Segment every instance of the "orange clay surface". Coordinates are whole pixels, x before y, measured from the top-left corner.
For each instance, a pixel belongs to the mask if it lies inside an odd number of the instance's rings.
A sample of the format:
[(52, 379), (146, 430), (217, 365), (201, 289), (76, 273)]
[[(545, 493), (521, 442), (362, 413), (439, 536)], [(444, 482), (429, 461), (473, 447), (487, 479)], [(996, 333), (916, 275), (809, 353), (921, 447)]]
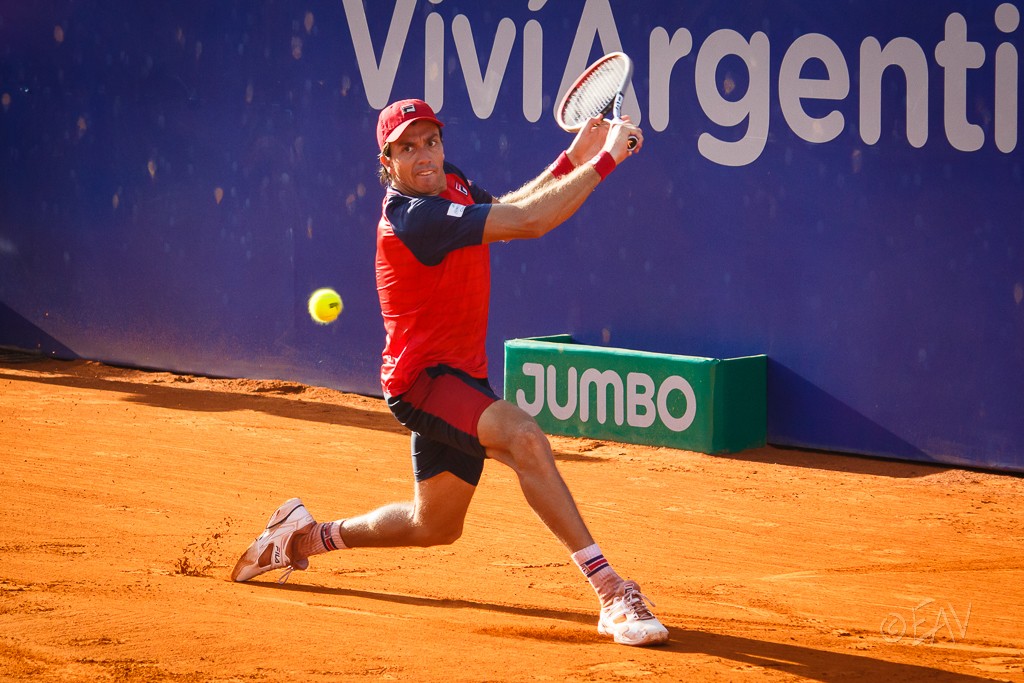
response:
[(313, 558), (310, 569), (277, 586), (275, 572), (241, 585), (227, 579), (231, 567), (281, 501), (299, 495), (317, 520), (336, 519), (411, 496), (408, 437), (379, 400), (278, 381), (226, 380), (115, 368), (91, 362), (7, 361), (0, 370), (0, 680), (67, 681), (1024, 681), (1024, 479), (1015, 476), (768, 447), (729, 457), (558, 437), (552, 439), (558, 464), (602, 548), (619, 572), (640, 582), (672, 636), (668, 646), (640, 650), (616, 645), (596, 633), (596, 598), (568, 556), (527, 507), (511, 471), (488, 462), (461, 539), (451, 547), (341, 551)]

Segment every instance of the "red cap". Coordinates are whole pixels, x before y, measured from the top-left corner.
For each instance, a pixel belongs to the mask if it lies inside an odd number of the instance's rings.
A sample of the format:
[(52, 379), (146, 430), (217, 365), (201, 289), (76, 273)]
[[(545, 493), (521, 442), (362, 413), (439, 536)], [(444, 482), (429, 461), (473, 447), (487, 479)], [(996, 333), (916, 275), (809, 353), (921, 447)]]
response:
[(384, 108), (380, 113), (377, 128), (377, 139), (379, 147), (382, 151), (385, 143), (392, 142), (399, 138), (408, 126), (416, 120), (428, 120), (443, 128), (444, 124), (439, 121), (431, 107), (421, 99), (405, 99), (393, 103)]

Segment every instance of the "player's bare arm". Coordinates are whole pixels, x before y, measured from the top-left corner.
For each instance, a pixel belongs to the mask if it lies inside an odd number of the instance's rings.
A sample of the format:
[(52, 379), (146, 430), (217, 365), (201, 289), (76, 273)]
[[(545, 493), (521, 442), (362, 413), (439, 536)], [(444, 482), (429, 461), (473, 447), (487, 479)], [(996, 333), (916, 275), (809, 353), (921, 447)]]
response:
[[(483, 241), (487, 243), (517, 239), (530, 239), (540, 237), (559, 225), (575, 213), (601, 180), (602, 176), (593, 164), (585, 161), (572, 172), (556, 180), (547, 170), (544, 174), (550, 177), (550, 181), (538, 183), (528, 192), (525, 187), (503, 198), (490, 209), (485, 225)], [(641, 130), (626, 120), (620, 123), (608, 123), (606, 136), (599, 152), (607, 152), (616, 164), (621, 163), (642, 146), (643, 138)], [(636, 137), (639, 142), (635, 149), (630, 149), (627, 144), (630, 135)], [(600, 135), (598, 131), (588, 135)]]
[[(600, 151), (606, 140), (609, 126), (603, 117), (595, 116), (578, 131), (572, 142), (564, 153), (573, 168), (578, 167), (591, 159)], [(496, 200), (500, 203), (513, 203), (527, 198), (542, 188), (555, 182), (557, 178), (549, 167), (536, 177), (519, 188), (508, 193)]]

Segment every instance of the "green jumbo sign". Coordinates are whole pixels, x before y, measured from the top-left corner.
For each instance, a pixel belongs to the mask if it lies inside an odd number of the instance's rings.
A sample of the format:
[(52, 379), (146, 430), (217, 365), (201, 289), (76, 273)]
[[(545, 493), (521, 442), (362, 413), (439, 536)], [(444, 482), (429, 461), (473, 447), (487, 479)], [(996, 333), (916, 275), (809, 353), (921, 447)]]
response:
[(732, 453), (766, 444), (766, 355), (717, 359), (651, 353), (576, 344), (569, 334), (505, 341), (505, 398), (533, 416), (547, 433), (671, 447), (708, 453)]

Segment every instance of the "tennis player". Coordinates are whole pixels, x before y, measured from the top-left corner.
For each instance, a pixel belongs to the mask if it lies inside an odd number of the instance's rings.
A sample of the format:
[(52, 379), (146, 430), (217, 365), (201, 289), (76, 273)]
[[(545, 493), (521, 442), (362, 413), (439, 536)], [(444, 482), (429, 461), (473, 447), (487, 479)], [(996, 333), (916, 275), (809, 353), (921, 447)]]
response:
[[(594, 117), (551, 166), (521, 188), (497, 199), (445, 160), (441, 121), (424, 101), (412, 99), (395, 102), (380, 112), (377, 129), (381, 180), (386, 190), (377, 231), (376, 279), (386, 336), (381, 375), (382, 389), (392, 413), (410, 430), (415, 487), (413, 501), (392, 503), (361, 515), (317, 524), (298, 498), (290, 499), (273, 513), (264, 531), (245, 552), (230, 575), (240, 582), (272, 570), (307, 569), (309, 556), (347, 548), (449, 545), (458, 539), (486, 459), (494, 460), (514, 470), (528, 504), (566, 548), (601, 600), (598, 631), (625, 645), (649, 645), (667, 642), (669, 633), (651, 612), (637, 583), (620, 578), (595, 542), (557, 468), (550, 444), (533, 418), (518, 407), (498, 398), (489, 386), (485, 346), (490, 290), (489, 243), (540, 237), (572, 216), (604, 178), (642, 146), (642, 131), (628, 121), (614, 124)], [(630, 134), (640, 141), (633, 151), (626, 146)]]

